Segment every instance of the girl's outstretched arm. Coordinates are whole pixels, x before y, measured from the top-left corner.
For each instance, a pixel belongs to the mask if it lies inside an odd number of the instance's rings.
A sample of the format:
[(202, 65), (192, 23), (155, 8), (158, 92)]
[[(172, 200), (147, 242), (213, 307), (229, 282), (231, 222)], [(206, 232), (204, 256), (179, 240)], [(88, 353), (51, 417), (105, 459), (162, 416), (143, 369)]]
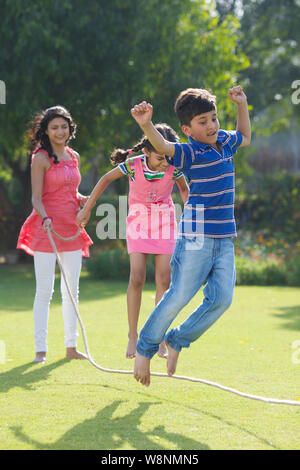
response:
[(182, 200), (184, 204), (187, 202), (189, 195), (189, 187), (183, 174), (182, 176), (176, 179), (176, 183), (180, 192)]
[(100, 195), (102, 194), (112, 181), (118, 180), (121, 176), (124, 176), (124, 173), (117, 167), (102, 176), (92, 191), (86, 203), (82, 209), (78, 212), (77, 217), (77, 221), (78, 225), (82, 226), (82, 227), (86, 225), (90, 217), (91, 211)]

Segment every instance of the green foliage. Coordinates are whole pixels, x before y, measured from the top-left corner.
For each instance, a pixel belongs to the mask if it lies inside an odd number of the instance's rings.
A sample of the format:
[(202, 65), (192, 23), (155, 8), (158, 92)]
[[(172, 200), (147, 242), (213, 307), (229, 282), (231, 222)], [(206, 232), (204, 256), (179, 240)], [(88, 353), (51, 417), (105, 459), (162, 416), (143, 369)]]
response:
[(104, 280), (107, 279), (120, 279), (129, 278), (130, 269), (128, 257), (126, 251), (119, 248), (112, 250), (105, 250), (95, 255), (87, 261), (87, 269), (91, 274), (95, 278)]
[[(18, 214), (23, 221), (31, 209), (30, 172), (30, 159), (28, 155), (28, 139), (24, 136), (28, 122), (38, 110), (59, 103), (69, 108), (78, 126), (77, 139), (72, 144), (81, 155), (81, 168), (83, 176), (92, 164), (99, 176), (110, 169), (109, 156), (114, 147), (128, 148), (140, 138), (140, 130), (131, 117), (129, 112), (132, 105), (144, 99), (154, 104), (154, 122), (168, 122), (181, 134), (173, 108), (174, 99), (182, 89), (192, 86), (209, 88), (216, 94), (221, 128), (235, 128), (236, 108), (227, 98), (227, 89), (238, 82), (244, 85), (250, 106), (253, 126), (257, 133), (271, 132), (298, 123), (292, 118), (299, 116), (300, 107), (291, 105), (291, 82), (298, 78), (299, 52), (299, 30), (297, 20), (299, 2), (295, 0), (280, 1), (224, 0), (208, 2), (204, 0), (106, 0), (30, 0), (23, 2), (16, 0), (3, 0), (0, 4), (1, 29), (0, 78), (6, 84), (6, 105), (0, 105), (0, 202), (6, 216)], [(238, 182), (240, 186), (249, 178), (250, 170), (246, 164), (247, 156), (253, 149), (239, 149), (239, 157), (236, 162)], [(287, 207), (285, 201), (291, 196), (281, 193), (277, 200), (276, 212), (284, 221)], [(281, 225), (292, 233), (298, 208), (290, 221)], [(253, 226), (262, 218), (260, 206), (254, 208)], [(114, 191), (124, 193), (124, 179), (114, 184)], [(6, 236), (15, 241), (17, 234), (14, 226)], [(255, 207), (255, 195), (251, 195), (251, 207)], [(245, 203), (242, 208), (244, 214), (248, 210)]]
[[(86, 263), (86, 267), (89, 273), (95, 278), (103, 280), (120, 280), (129, 279), (130, 271), (130, 266), (129, 257), (125, 248), (116, 247), (116, 248), (109, 250), (104, 250), (92, 256)], [(155, 280), (155, 265), (154, 256), (149, 255), (147, 262), (146, 275), (148, 283)]]
[(300, 281), (299, 277), (291, 275), (288, 270), (287, 267), (280, 264), (274, 260), (252, 260), (248, 258), (242, 258), (236, 257), (236, 268), (237, 276), (236, 285), (274, 285), (283, 286), (287, 285), (296, 286), (300, 286)]
[[(0, 107), (0, 170), (9, 172), (16, 178), (22, 178), (29, 164), (26, 155), (28, 142), (23, 138), (27, 123), (35, 112), (55, 104), (61, 104), (69, 108), (78, 126), (76, 149), (85, 157), (107, 155), (100, 163), (101, 168), (108, 168), (108, 155), (115, 146), (128, 146), (141, 135), (129, 114), (131, 106), (142, 99), (151, 100), (155, 108), (155, 120), (169, 122), (174, 126), (178, 126), (173, 110), (173, 103), (180, 90), (189, 86), (211, 87), (220, 99), (220, 111), (224, 110), (224, 118), (233, 120), (232, 109), (225, 101), (227, 89), (247, 62), (243, 54), (235, 54), (239, 23), (232, 16), (219, 25), (214, 5), (201, 0), (174, 0), (171, 5), (168, 0), (113, 0), (109, 2), (92, 0), (37, 1), (29, 0), (25, 3), (5, 0), (0, 5), (1, 26), (0, 77), (7, 85), (7, 105)], [(29, 186), (28, 171), (26, 177)]]
[(253, 2), (252, 0), (243, 0), (244, 13), (241, 22), (241, 29), (242, 33), (240, 46), (244, 53), (249, 57), (251, 66), (247, 70), (241, 71), (241, 77), (247, 84), (247, 90), (249, 101), (255, 110), (253, 126), (257, 134), (267, 135), (294, 127), (296, 122), (300, 123), (300, 107), (293, 104), (291, 99), (293, 91), (291, 87), (294, 80), (299, 79), (299, 66), (300, 62), (299, 43), (300, 39), (299, 32), (300, 3), (296, 0), (262, 0)]
[(268, 175), (263, 178), (250, 179), (248, 183), (247, 195), (242, 197), (237, 194), (236, 209), (236, 216), (238, 221), (239, 227), (253, 232), (262, 231), (268, 235), (272, 235), (277, 234), (290, 241), (295, 241), (299, 240), (300, 226), (300, 176), (295, 174), (288, 174), (283, 172), (275, 175)]
[[(296, 258), (293, 261), (283, 265), (277, 260), (271, 259), (261, 260), (236, 257), (237, 285), (247, 285), (300, 286), (300, 260)], [(100, 252), (87, 261), (86, 268), (93, 278), (103, 280), (120, 280), (129, 279), (130, 269), (129, 258), (125, 249), (116, 248), (112, 250)], [(153, 256), (149, 256), (147, 267), (147, 281), (155, 281), (155, 265)]]
[(245, 85), (252, 116), (252, 130), (258, 135), (270, 135), (277, 132), (294, 127), (295, 131), (300, 119), (300, 107), (293, 104), (291, 99), (293, 91), (291, 87), (293, 82), (299, 78), (300, 55), (299, 50), (299, 26), (300, 4), (298, 0), (260, 0), (256, 1), (250, 0), (217, 0), (216, 3), (218, 12), (222, 21), (230, 14), (238, 16), (241, 27), (238, 42), (238, 47), (248, 58), (251, 64), (248, 68), (241, 70), (240, 79)]

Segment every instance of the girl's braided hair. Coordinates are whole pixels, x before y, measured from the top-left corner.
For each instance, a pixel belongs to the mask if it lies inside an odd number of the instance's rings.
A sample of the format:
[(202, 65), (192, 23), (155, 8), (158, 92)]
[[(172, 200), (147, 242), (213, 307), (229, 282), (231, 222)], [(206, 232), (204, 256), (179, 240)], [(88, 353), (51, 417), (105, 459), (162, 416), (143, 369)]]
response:
[(67, 109), (61, 106), (54, 106), (37, 114), (34, 119), (30, 123), (30, 128), (28, 132), (30, 139), (30, 143), (31, 151), (36, 150), (42, 149), (47, 151), (49, 155), (53, 160), (56, 165), (58, 163), (58, 159), (53, 150), (48, 136), (46, 132), (48, 125), (54, 118), (60, 117), (64, 119), (68, 122), (69, 128), (69, 137), (66, 144), (73, 138), (75, 138), (76, 132), (76, 125), (73, 121), (71, 116)]
[[(125, 161), (131, 154), (139, 152), (144, 148), (147, 148), (151, 153), (151, 151), (155, 152), (156, 151), (145, 135), (141, 140), (130, 149), (124, 150), (119, 148), (114, 150), (111, 155), (110, 160), (113, 165), (116, 165)], [(175, 142), (173, 143), (179, 142), (179, 138), (175, 131), (171, 127), (164, 123), (161, 123), (154, 126), (166, 140), (170, 142)]]

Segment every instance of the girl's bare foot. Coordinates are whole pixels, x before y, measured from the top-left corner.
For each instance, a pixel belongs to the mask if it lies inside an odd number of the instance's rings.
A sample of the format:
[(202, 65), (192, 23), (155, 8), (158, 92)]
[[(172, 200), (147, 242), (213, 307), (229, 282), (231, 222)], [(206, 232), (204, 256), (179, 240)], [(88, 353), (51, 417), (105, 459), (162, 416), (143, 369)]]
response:
[(35, 363), (45, 363), (46, 361), (46, 352), (45, 352), (41, 351), (43, 352), (37, 352), (36, 355), (35, 359), (32, 361)]
[(136, 357), (136, 347), (138, 336), (136, 335), (132, 336), (129, 336), (128, 346), (127, 347), (126, 358), (132, 359), (132, 358)]
[(143, 385), (148, 386), (150, 385), (150, 359), (141, 355), (137, 352), (136, 351), (136, 355), (134, 369), (134, 378), (138, 381)]
[(168, 352), (167, 352), (165, 340), (164, 340), (160, 343), (159, 348), (158, 353), (157, 353), (159, 357), (164, 358), (166, 359), (168, 356)]
[(175, 373), (178, 359), (179, 355), (179, 351), (177, 351), (171, 347), (167, 342), (166, 344), (168, 349), (167, 366), (167, 372), (169, 376), (171, 376)]
[(74, 348), (66, 348), (66, 358), (75, 359), (87, 359), (87, 356), (85, 354), (81, 353)]

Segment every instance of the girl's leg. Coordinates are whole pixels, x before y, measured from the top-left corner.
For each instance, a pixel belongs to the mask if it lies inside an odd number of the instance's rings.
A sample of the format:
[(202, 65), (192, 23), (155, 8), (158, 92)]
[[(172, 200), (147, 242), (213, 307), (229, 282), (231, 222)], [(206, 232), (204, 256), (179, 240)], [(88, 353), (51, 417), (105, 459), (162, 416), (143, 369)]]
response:
[(146, 277), (146, 272), (147, 254), (141, 253), (132, 253), (129, 255), (130, 259), (130, 276), (127, 294), (128, 321), (129, 327), (129, 331), (128, 336), (129, 340), (126, 355), (127, 358), (133, 358), (136, 354), (136, 346), (138, 335), (137, 328), (142, 296), (142, 291)]
[(55, 267), (56, 259), (54, 253), (34, 252), (34, 264), (36, 283), (36, 291), (33, 308), (34, 320), (34, 332), (36, 356), (33, 362), (45, 362), (47, 347), (46, 341), (47, 339), (47, 332), (49, 308), (50, 301), (52, 297), (54, 286)]
[[(61, 273), (61, 285), (62, 305), (62, 309), (64, 324), (65, 335), (66, 357), (77, 359), (86, 359), (86, 355), (77, 351), (76, 348), (78, 334), (77, 329), (77, 315), (65, 283), (63, 275)], [(61, 263), (69, 286), (73, 297), (78, 306), (79, 283), (82, 261), (82, 253), (80, 249), (76, 251), (67, 251), (59, 253)]]
[(169, 288), (171, 279), (171, 271), (170, 262), (173, 255), (167, 254), (160, 254), (155, 256), (155, 271), (156, 291), (155, 306), (160, 301), (165, 291)]
[[(171, 271), (170, 262), (173, 255), (167, 254), (160, 254), (155, 256), (155, 263), (156, 269), (155, 273), (156, 289), (156, 293), (155, 304), (156, 306), (163, 296), (165, 292), (169, 288), (171, 279)], [(164, 339), (160, 344), (158, 352), (158, 356), (163, 358), (167, 358), (167, 351)]]

